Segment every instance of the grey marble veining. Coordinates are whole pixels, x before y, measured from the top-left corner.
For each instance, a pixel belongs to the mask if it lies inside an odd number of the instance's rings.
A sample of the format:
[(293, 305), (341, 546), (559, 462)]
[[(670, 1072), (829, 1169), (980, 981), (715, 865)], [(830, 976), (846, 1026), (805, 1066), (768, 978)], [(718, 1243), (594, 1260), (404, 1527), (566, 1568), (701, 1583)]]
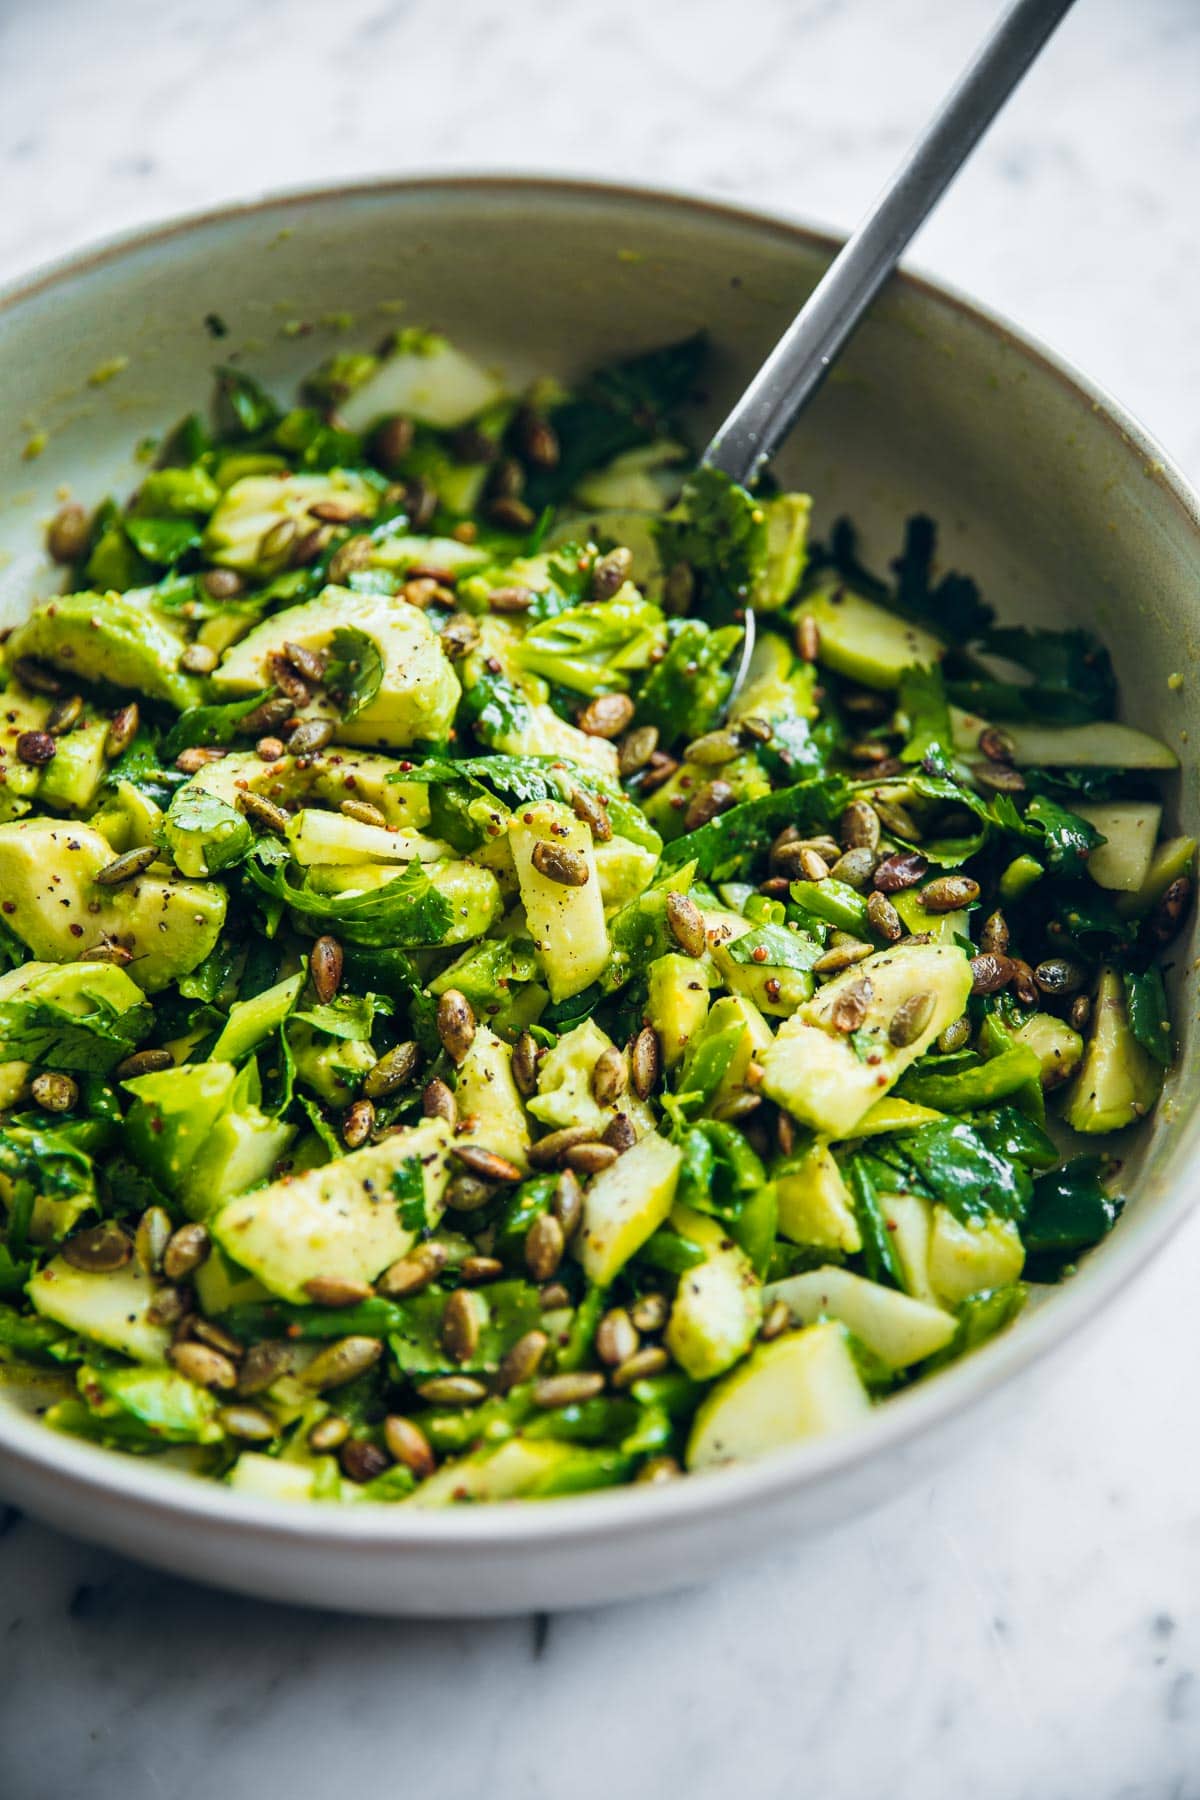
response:
[[(336, 1792), (418, 1792), (446, 1800), (601, 1800), (608, 1795), (917, 1800), (1200, 1800), (1200, 1463), (1196, 1427), (1198, 1222), (1083, 1346), (1029, 1381), (1023, 1412), (940, 1479), (823, 1542), (789, 1544), (693, 1593), (607, 1612), (447, 1626), (366, 1622), (292, 1612), (187, 1588), (8, 1515), (0, 1515), (0, 1794), (7, 1800), (240, 1800), (252, 1794), (314, 1800)], [(0, 275), (6, 277), (105, 232), (272, 186), (426, 168), (533, 167), (676, 183), (846, 226), (853, 222), (995, 11), (989, 0), (608, 0), (339, 0), (44, 0), (0, 0)], [(1199, 477), (1200, 11), (1191, 0), (1084, 0), (918, 243), (916, 260), (1040, 333), (1121, 397)]]

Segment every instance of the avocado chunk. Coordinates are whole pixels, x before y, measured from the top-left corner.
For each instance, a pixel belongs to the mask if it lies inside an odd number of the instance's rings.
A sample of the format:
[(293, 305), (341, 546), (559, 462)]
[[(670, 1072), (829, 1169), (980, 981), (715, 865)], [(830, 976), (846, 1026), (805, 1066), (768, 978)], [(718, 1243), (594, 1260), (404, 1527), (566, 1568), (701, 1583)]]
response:
[(512, 1074), (512, 1050), (488, 1026), (480, 1025), (458, 1071), (455, 1093), (460, 1120), (474, 1122), (456, 1135), (455, 1144), (474, 1144), (500, 1154), (524, 1171), (528, 1167), (529, 1129), (524, 1107)]
[[(0, 1057), (22, 1056), (46, 1061), (47, 1066), (108, 1070), (151, 1030), (153, 1019), (142, 990), (123, 969), (111, 964), (88, 962), (66, 964), (32, 961), (0, 975)], [(72, 1021), (88, 1021), (101, 1026), (100, 1034), (81, 1040), (73, 1038)], [(113, 1026), (120, 1019), (120, 1033)]]
[(27, 1286), (28, 1297), (39, 1314), (142, 1363), (164, 1363), (171, 1340), (170, 1330), (148, 1318), (148, 1309), (156, 1288), (135, 1259), (116, 1271), (99, 1273), (78, 1270), (58, 1255), (34, 1276)]
[(1025, 1252), (1016, 1224), (994, 1216), (984, 1220), (959, 1221), (944, 1205), (933, 1206), (928, 1256), (928, 1281), (938, 1302), (955, 1307), (973, 1294), (1003, 1286), (1018, 1279), (1024, 1266)]
[(1159, 804), (1123, 801), (1100, 804), (1076, 804), (1071, 809), (1092, 826), (1106, 841), (1090, 851), (1087, 861), (1088, 873), (1099, 886), (1108, 890), (1137, 893), (1150, 873), (1163, 809)]
[(800, 602), (800, 612), (812, 618), (818, 630), (820, 662), (838, 673), (871, 688), (888, 690), (897, 687), (904, 668), (937, 666), (944, 654), (946, 645), (930, 632), (855, 593), (838, 579), (824, 581)]
[(108, 770), (106, 751), (109, 722), (104, 719), (76, 726), (72, 731), (56, 738), (56, 755), (43, 769), (37, 792), (39, 800), (54, 811), (85, 813), (90, 810)]
[(373, 519), (378, 508), (378, 491), (361, 477), (339, 469), (321, 474), (266, 473), (245, 475), (228, 485), (206, 526), (202, 551), (211, 563), (264, 578), (286, 569), (297, 542), (315, 527), (311, 507), (332, 504), (363, 523)]
[(296, 1129), (261, 1112), (257, 1069), (251, 1063), (239, 1072), (229, 1061), (207, 1061), (133, 1078), (122, 1085), (135, 1097), (125, 1123), (130, 1153), (164, 1190), (177, 1197), (190, 1217), (203, 1220), (224, 1199), (265, 1179), (291, 1142)]
[(200, 964), (217, 943), (226, 913), (226, 892), (219, 884), (172, 880), (149, 872), (113, 888), (96, 884), (95, 875), (114, 859), (110, 844), (92, 827), (39, 817), (0, 824), (0, 886), (5, 924), (25, 943), (36, 960), (73, 961), (98, 944), (114, 942), (131, 951), (130, 974), (145, 992), (155, 992)]
[(393, 351), (375, 361), (368, 374), (339, 405), (339, 415), (350, 430), (363, 432), (383, 417), (399, 414), (443, 430), (453, 430), (505, 399), (504, 387), (478, 363), (439, 334), (411, 327), (399, 333)]
[(639, 1130), (654, 1129), (653, 1116), (642, 1102), (626, 1092), (616, 1102), (602, 1105), (595, 1099), (591, 1084), (593, 1071), (600, 1056), (614, 1048), (612, 1040), (590, 1018), (563, 1035), (539, 1060), (536, 1093), (526, 1102), (528, 1113), (551, 1130), (585, 1124), (602, 1132), (618, 1110), (625, 1113)]
[(720, 1375), (742, 1356), (758, 1331), (763, 1312), (762, 1288), (746, 1255), (726, 1234), (718, 1221), (687, 1206), (675, 1205), (669, 1218), (682, 1237), (704, 1249), (706, 1261), (683, 1272), (677, 1288), (664, 1341), (675, 1360), (694, 1380), (705, 1381)]
[(687, 1468), (695, 1470), (731, 1462), (750, 1461), (794, 1443), (856, 1429), (871, 1415), (871, 1402), (860, 1377), (842, 1325), (825, 1320), (760, 1345), (705, 1398), (695, 1416), (686, 1454)]
[(672, 952), (653, 960), (647, 972), (646, 1018), (658, 1035), (664, 1064), (668, 1070), (675, 1067), (693, 1039), (702, 1028), (709, 1009), (709, 984), (702, 960)]
[(308, 1462), (293, 1462), (256, 1452), (245, 1451), (238, 1457), (227, 1477), (227, 1485), (237, 1493), (270, 1501), (311, 1502), (318, 1498), (329, 1501), (340, 1498), (341, 1479), (333, 1457), (317, 1457)]
[(1069, 1095), (1064, 1115), (1070, 1127), (1083, 1134), (1101, 1134), (1120, 1130), (1144, 1117), (1157, 1100), (1163, 1080), (1163, 1069), (1135, 1039), (1129, 1025), (1121, 976), (1113, 968), (1102, 969), (1093, 1008), (1091, 1031), (1085, 1049), (1082, 1066)]
[(77, 679), (101, 681), (166, 702), (180, 710), (201, 703), (203, 684), (178, 666), (189, 639), (181, 622), (150, 605), (147, 595), (83, 592), (58, 596), (40, 605), (9, 639), (5, 650), (10, 666), (19, 659), (30, 658), (60, 667)]
[(824, 1140), (816, 1139), (804, 1152), (775, 1170), (778, 1207), (778, 1232), (791, 1242), (854, 1254), (863, 1247), (853, 1201), (837, 1163)]
[(1156, 905), (1171, 884), (1176, 880), (1191, 873), (1195, 860), (1197, 844), (1194, 838), (1185, 835), (1164, 840), (1154, 849), (1147, 875), (1136, 892), (1121, 893), (1116, 900), (1117, 913), (1123, 917), (1140, 917)]
[(839, 1320), (893, 1371), (921, 1361), (947, 1345), (954, 1336), (957, 1321), (949, 1312), (836, 1266), (826, 1266), (769, 1285), (762, 1296), (766, 1306), (783, 1299), (795, 1324), (810, 1325), (822, 1318)]
[[(600, 977), (609, 961), (609, 942), (590, 828), (560, 801), (542, 801), (512, 815), (509, 838), (528, 927), (553, 1001), (557, 1002), (578, 993)], [(569, 881), (556, 872), (565, 866), (572, 871)], [(546, 862), (541, 869), (537, 863), (544, 855)]]
[(253, 792), (287, 808), (312, 802), (335, 810), (348, 800), (364, 801), (382, 811), (387, 827), (416, 832), (429, 821), (428, 787), (423, 783), (396, 782), (397, 764), (392, 757), (346, 748), (335, 748), (310, 756), (285, 756), (274, 762), (265, 762), (251, 751), (234, 752), (201, 768), (177, 793), (207, 792), (235, 807), (239, 792)]
[(447, 738), (461, 691), (458, 680), (425, 613), (397, 596), (358, 593), (331, 585), (313, 600), (271, 615), (228, 651), (212, 678), (214, 695), (227, 701), (245, 697), (271, 685), (270, 662), (289, 640), (317, 653), (339, 654), (339, 643), (349, 652), (345, 660), (358, 659), (364, 689), (357, 703), (344, 714), (323, 694), (298, 709), (300, 717), (328, 717), (339, 742), (397, 749)]
[[(813, 1130), (833, 1140), (850, 1137), (869, 1110), (964, 1010), (973, 984), (969, 958), (956, 945), (920, 944), (879, 952), (831, 980), (790, 1019), (783, 1022), (773, 1042), (761, 1053), (764, 1093)], [(921, 994), (931, 996), (924, 1027), (909, 1043), (895, 1044), (890, 1035), (899, 1008)], [(854, 1043), (834, 1021), (847, 995), (857, 1000), (861, 1021), (854, 1032)]]
[(1017, 1042), (1033, 1050), (1039, 1059), (1041, 1086), (1048, 1091), (1061, 1085), (1074, 1074), (1079, 1065), (1084, 1049), (1082, 1036), (1062, 1020), (1051, 1014), (1036, 1011), (1012, 1034)]
[(27, 730), (43, 730), (53, 702), (47, 698), (24, 689), (15, 679), (10, 678), (0, 697), (0, 821), (22, 816), (29, 811), (32, 797), (39, 786), (44, 769), (22, 762), (16, 752), (17, 739)]
[(423, 1225), (435, 1226), (442, 1212), (451, 1132), (443, 1120), (427, 1119), (325, 1165), (294, 1177), (286, 1177), (227, 1202), (209, 1222), (212, 1235), (233, 1260), (259, 1278), (275, 1296), (300, 1303), (307, 1299), (305, 1283), (318, 1276), (369, 1282), (411, 1248), (423, 1226), (402, 1223), (401, 1208), (408, 1196), (396, 1192), (396, 1177), (405, 1189), (420, 1180), (414, 1199), (423, 1196)]
[(588, 1279), (600, 1287), (609, 1285), (619, 1271), (670, 1215), (682, 1159), (681, 1149), (656, 1133), (649, 1133), (593, 1179), (585, 1192), (582, 1223), (573, 1245)]
[(754, 1057), (761, 1058), (772, 1043), (769, 1025), (752, 1001), (741, 995), (726, 995), (714, 1002), (702, 1029), (692, 1041), (683, 1062), (677, 1086), (679, 1094), (689, 1096), (693, 1105), (719, 1119), (724, 1106), (735, 1101), (745, 1088), (746, 1077)]
[(388, 864), (405, 863), (414, 860), (429, 862), (452, 857), (453, 852), (448, 844), (420, 833), (371, 824), (320, 808), (303, 807), (292, 817), (285, 835), (293, 856), (301, 865), (349, 864), (375, 861)]

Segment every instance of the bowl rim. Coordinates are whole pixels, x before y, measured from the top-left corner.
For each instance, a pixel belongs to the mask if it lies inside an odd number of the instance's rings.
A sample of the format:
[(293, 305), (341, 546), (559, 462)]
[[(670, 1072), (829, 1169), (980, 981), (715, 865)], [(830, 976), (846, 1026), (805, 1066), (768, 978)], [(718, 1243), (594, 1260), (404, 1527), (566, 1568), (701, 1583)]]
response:
[[(146, 1462), (56, 1434), (35, 1417), (0, 1405), (0, 1468), (56, 1478), (80, 1501), (88, 1496), (139, 1503), (165, 1523), (215, 1527), (242, 1537), (375, 1553), (389, 1548), (445, 1557), (461, 1552), (652, 1535), (804, 1489), (831, 1487), (864, 1463), (900, 1449), (1006, 1387), (1030, 1365), (1077, 1336), (1159, 1251), (1189, 1216), (1194, 1195), (1186, 1175), (1173, 1179), (1153, 1213), (1126, 1221), (1101, 1258), (1090, 1260), (1064, 1288), (985, 1348), (880, 1406), (869, 1424), (856, 1432), (783, 1449), (756, 1462), (715, 1470), (662, 1486), (628, 1486), (540, 1502), (519, 1500), (437, 1509), (388, 1505), (308, 1505), (244, 1495), (179, 1469)], [(117, 231), (0, 282), (0, 320), (26, 302), (134, 254), (253, 216), (339, 201), (447, 194), (629, 203), (684, 217), (710, 218), (831, 255), (843, 245), (846, 236), (791, 216), (656, 184), (546, 174), (454, 171), (286, 187)], [(1177, 507), (1186, 526), (1200, 538), (1200, 497), (1156, 439), (1104, 389), (1040, 339), (951, 285), (905, 266), (892, 278), (900, 287), (988, 332), (1089, 406)]]

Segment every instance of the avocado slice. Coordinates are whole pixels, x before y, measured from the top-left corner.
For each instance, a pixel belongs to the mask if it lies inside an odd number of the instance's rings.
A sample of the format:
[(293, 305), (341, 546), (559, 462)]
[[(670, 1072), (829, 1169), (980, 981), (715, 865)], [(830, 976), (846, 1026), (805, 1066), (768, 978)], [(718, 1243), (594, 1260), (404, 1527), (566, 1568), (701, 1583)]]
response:
[(452, 430), (506, 399), (504, 386), (477, 362), (440, 335), (416, 328), (400, 332), (395, 350), (376, 360), (369, 373), (340, 404), (337, 411), (349, 430), (362, 432), (383, 417), (399, 414), (443, 430)]
[(350, 632), (370, 645), (378, 664), (378, 684), (364, 695), (358, 709), (345, 717), (327, 696), (319, 695), (297, 711), (300, 717), (329, 718), (339, 742), (396, 749), (447, 738), (461, 691), (457, 678), (425, 613), (397, 596), (358, 593), (331, 585), (313, 600), (269, 616), (230, 649), (211, 678), (214, 695), (228, 701), (249, 696), (271, 685), (270, 662), (289, 640), (317, 653), (330, 652), (337, 632)]
[(392, 780), (398, 772), (397, 762), (389, 756), (345, 748), (335, 748), (310, 756), (284, 756), (274, 762), (265, 762), (252, 751), (236, 751), (204, 766), (177, 791), (180, 795), (197, 791), (208, 792), (235, 807), (239, 792), (253, 792), (286, 807), (312, 802), (336, 810), (347, 800), (367, 802), (383, 813), (387, 827), (418, 832), (430, 819), (427, 784)]
[[(509, 839), (528, 926), (553, 1002), (572, 997), (598, 979), (607, 966), (610, 952), (601, 892), (590, 828), (560, 801), (542, 801), (511, 816)], [(579, 884), (566, 884), (537, 869), (533, 858), (545, 852), (567, 854), (584, 874)]]
[(1076, 1072), (1083, 1054), (1084, 1046), (1082, 1036), (1063, 1021), (1052, 1014), (1035, 1011), (1013, 1034), (1016, 1041), (1034, 1050), (1039, 1059), (1042, 1088), (1048, 1091), (1067, 1081)]
[(1087, 860), (1088, 873), (1100, 887), (1133, 894), (1141, 889), (1150, 871), (1162, 815), (1162, 805), (1143, 802), (1118, 801), (1101, 804), (1073, 804), (1072, 810), (1091, 825), (1106, 841), (1091, 850)]
[(241, 1192), (266, 1178), (292, 1141), (296, 1129), (265, 1114), (259, 1106), (261, 1094), (256, 1067), (251, 1063), (239, 1072), (230, 1061), (206, 1061), (133, 1078), (122, 1085), (135, 1097), (125, 1123), (130, 1154), (169, 1193), (178, 1198), (191, 1219), (204, 1219), (225, 1197)]
[(1135, 1039), (1130, 1029), (1120, 973), (1108, 966), (1101, 970), (1093, 1010), (1091, 1031), (1086, 1045), (1082, 1066), (1069, 1095), (1064, 1115), (1069, 1126), (1084, 1134), (1101, 1134), (1120, 1130), (1146, 1115), (1156, 1101), (1162, 1085), (1163, 1070)]
[[(1096, 721), (1074, 726), (1047, 726), (1007, 722), (1002, 730), (1013, 746), (1012, 761), (1018, 767), (1111, 767), (1125, 769), (1175, 769), (1179, 760), (1163, 741), (1135, 728), (1113, 721)], [(990, 728), (988, 720), (953, 706), (950, 710), (954, 748), (968, 756), (978, 748), (980, 732)]]
[(996, 1217), (980, 1220), (960, 1221), (943, 1204), (933, 1206), (928, 1255), (928, 1280), (936, 1300), (954, 1308), (971, 1295), (1016, 1281), (1024, 1268), (1025, 1252), (1016, 1223)]
[[(761, 1054), (764, 1093), (817, 1132), (832, 1139), (849, 1138), (868, 1111), (964, 1010), (973, 984), (970, 963), (962, 948), (932, 943), (901, 947), (877, 953), (830, 981), (790, 1019), (784, 1021), (772, 1043)], [(923, 1030), (907, 1044), (893, 1045), (888, 1032), (900, 1006), (921, 993), (933, 999)], [(833, 1021), (841, 1003), (852, 992), (866, 1003), (853, 1041)]]
[(108, 771), (106, 749), (109, 727), (107, 718), (76, 726), (72, 731), (56, 738), (56, 756), (43, 768), (37, 798), (54, 811), (85, 813), (90, 810)]
[(25, 1290), (37, 1313), (141, 1363), (163, 1363), (172, 1338), (168, 1327), (154, 1323), (146, 1314), (156, 1288), (135, 1259), (114, 1272), (96, 1273), (78, 1270), (59, 1255), (33, 1276)]
[(818, 1138), (803, 1152), (777, 1168), (774, 1174), (778, 1205), (778, 1232), (790, 1241), (854, 1255), (863, 1247), (854, 1205), (838, 1165), (825, 1141)]
[(945, 645), (935, 635), (852, 591), (839, 579), (826, 580), (799, 601), (799, 612), (812, 618), (818, 629), (820, 663), (865, 686), (887, 690), (897, 687), (903, 669), (914, 666), (937, 666), (945, 652)]
[(709, 1009), (709, 983), (702, 960), (675, 953), (668, 953), (652, 961), (647, 972), (646, 1018), (658, 1034), (664, 1065), (668, 1070), (675, 1067), (693, 1039), (702, 1028)]
[(368, 1282), (410, 1249), (422, 1227), (403, 1224), (393, 1180), (413, 1158), (421, 1169), (424, 1188), (424, 1223), (432, 1228), (440, 1217), (448, 1178), (449, 1128), (442, 1119), (427, 1119), (325, 1165), (294, 1177), (286, 1177), (226, 1202), (210, 1221), (210, 1233), (236, 1263), (258, 1277), (274, 1295), (296, 1302), (306, 1301), (305, 1282), (319, 1275)]
[(705, 1251), (705, 1262), (684, 1271), (678, 1284), (664, 1340), (673, 1358), (694, 1380), (707, 1381), (723, 1373), (743, 1355), (757, 1333), (763, 1314), (762, 1288), (747, 1257), (716, 1220), (684, 1205), (674, 1206), (669, 1221), (682, 1236)]
[(686, 1453), (687, 1467), (692, 1470), (754, 1459), (794, 1443), (855, 1429), (871, 1415), (871, 1404), (841, 1324), (827, 1319), (760, 1345), (707, 1396), (696, 1413)]
[(1190, 836), (1178, 836), (1161, 841), (1154, 850), (1149, 868), (1143, 882), (1135, 892), (1121, 893), (1116, 900), (1117, 913), (1123, 917), (1140, 917), (1154, 907), (1174, 880), (1191, 874), (1196, 857), (1197, 841)]
[(530, 1134), (524, 1106), (512, 1074), (512, 1049), (487, 1026), (480, 1025), (458, 1070), (455, 1094), (460, 1121), (472, 1123), (456, 1135), (456, 1144), (475, 1144), (505, 1157), (523, 1171), (527, 1169)]
[(97, 885), (95, 874), (113, 860), (112, 846), (92, 827), (39, 817), (0, 824), (0, 889), (4, 921), (39, 961), (73, 961), (94, 946), (111, 940), (131, 950), (129, 972), (145, 992), (155, 992), (202, 962), (217, 942), (226, 914), (226, 893), (219, 884), (173, 880), (149, 872), (116, 887)]
[(667, 1218), (672, 1207), (683, 1151), (653, 1131), (644, 1136), (609, 1167), (596, 1176), (585, 1191), (583, 1221), (573, 1244), (588, 1279), (600, 1287), (608, 1286), (619, 1271)]
[(204, 694), (202, 681), (180, 668), (180, 658), (189, 640), (183, 623), (155, 608), (145, 594), (108, 592), (104, 594), (85, 592), (57, 596), (41, 604), (13, 634), (5, 647), (9, 666), (26, 657), (49, 663), (83, 680), (100, 681), (164, 701), (181, 710), (199, 704)]
[(322, 474), (248, 473), (229, 484), (208, 521), (203, 538), (203, 552), (210, 562), (245, 573), (265, 577), (285, 569), (296, 542), (315, 527), (311, 507), (333, 502), (365, 521), (373, 519), (378, 509), (378, 491), (360, 476), (336, 469)]
[(947, 1345), (954, 1336), (957, 1321), (949, 1312), (836, 1266), (825, 1266), (770, 1284), (762, 1295), (766, 1306), (783, 1299), (795, 1324), (811, 1325), (821, 1318), (837, 1319), (894, 1371), (921, 1361)]

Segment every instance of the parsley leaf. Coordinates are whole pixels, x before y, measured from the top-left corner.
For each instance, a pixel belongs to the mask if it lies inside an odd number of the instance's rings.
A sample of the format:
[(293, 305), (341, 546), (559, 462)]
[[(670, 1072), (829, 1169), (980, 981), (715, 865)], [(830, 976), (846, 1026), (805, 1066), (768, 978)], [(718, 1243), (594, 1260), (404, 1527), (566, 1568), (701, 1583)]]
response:
[(420, 1158), (414, 1155), (405, 1159), (393, 1173), (390, 1186), (396, 1201), (399, 1220), (404, 1229), (420, 1233), (428, 1228), (424, 1174)]

